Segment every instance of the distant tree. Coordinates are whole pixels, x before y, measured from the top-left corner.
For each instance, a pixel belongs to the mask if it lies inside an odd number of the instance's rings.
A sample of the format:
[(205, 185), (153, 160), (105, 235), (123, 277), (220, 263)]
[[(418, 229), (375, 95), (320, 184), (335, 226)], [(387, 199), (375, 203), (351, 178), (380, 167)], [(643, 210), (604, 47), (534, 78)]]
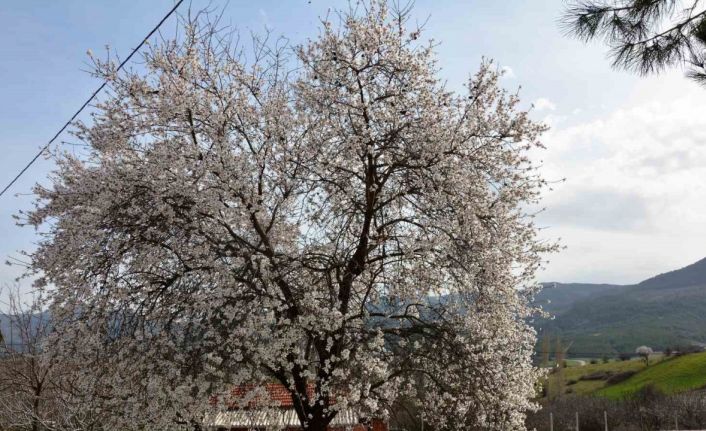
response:
[(602, 362), (604, 363), (608, 363), (609, 361), (609, 359), (607, 355), (604, 355), (602, 358)]
[(628, 353), (620, 353), (619, 356), (618, 356), (621, 361), (627, 361), (631, 359), (632, 355)]
[(672, 355), (674, 351), (673, 351), (672, 347), (666, 347), (664, 351), (665, 356), (668, 357), (672, 356)]
[(637, 348), (635, 352), (641, 357), (645, 360), (646, 365), (649, 366), (649, 358), (652, 353), (653, 355), (653, 349), (647, 346), (641, 346)]
[(613, 66), (635, 71), (641, 74), (658, 72), (669, 66), (686, 65), (691, 68), (686, 75), (706, 86), (706, 10), (701, 0), (581, 0), (571, 4), (565, 13), (563, 20), (569, 32), (584, 40), (602, 38), (610, 48)]

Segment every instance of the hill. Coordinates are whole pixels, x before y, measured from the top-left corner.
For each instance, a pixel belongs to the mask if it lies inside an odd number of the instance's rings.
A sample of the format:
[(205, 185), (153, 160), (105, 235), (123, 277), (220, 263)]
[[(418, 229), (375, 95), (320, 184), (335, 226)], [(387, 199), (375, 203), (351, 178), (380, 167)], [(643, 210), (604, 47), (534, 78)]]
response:
[(536, 303), (542, 305), (543, 310), (556, 315), (569, 311), (576, 302), (584, 300), (617, 290), (624, 286), (619, 285), (603, 284), (571, 283), (560, 283), (552, 282), (550, 283), (542, 283), (543, 288), (535, 299)]
[(597, 395), (613, 398), (624, 398), (634, 394), (648, 385), (652, 386), (662, 392), (670, 394), (703, 388), (706, 384), (706, 352), (701, 352), (668, 359), (657, 364), (646, 368), (623, 382), (603, 388), (597, 391)]
[(665, 358), (661, 355), (651, 356), (649, 367), (640, 359), (593, 364), (565, 368), (561, 370), (553, 369), (545, 385), (546, 395), (554, 397), (561, 394), (594, 395), (614, 399), (620, 399), (629, 397), (637, 393), (645, 387), (650, 386), (666, 394), (672, 394), (706, 388), (706, 352), (685, 355)]
[(663, 349), (669, 346), (690, 345), (706, 345), (706, 258), (684, 268), (655, 276), (635, 285), (545, 284), (546, 289), (537, 296), (536, 303), (555, 315), (555, 319), (537, 321), (536, 326), (540, 334), (560, 335), (566, 343), (572, 343), (568, 353), (574, 357), (599, 357), (603, 355), (615, 355), (620, 352), (633, 352), (638, 345), (647, 345), (657, 349)]
[[(630, 373), (636, 373), (645, 368), (645, 363), (641, 360), (636, 359), (624, 361), (611, 361), (607, 363), (588, 364), (580, 366), (572, 366), (563, 369), (559, 373), (557, 369), (553, 369), (551, 374), (548, 377), (548, 381), (546, 385), (547, 395), (555, 396), (558, 394), (590, 395), (606, 386), (608, 379), (621, 374)], [(659, 357), (653, 358), (655, 362), (660, 361)]]

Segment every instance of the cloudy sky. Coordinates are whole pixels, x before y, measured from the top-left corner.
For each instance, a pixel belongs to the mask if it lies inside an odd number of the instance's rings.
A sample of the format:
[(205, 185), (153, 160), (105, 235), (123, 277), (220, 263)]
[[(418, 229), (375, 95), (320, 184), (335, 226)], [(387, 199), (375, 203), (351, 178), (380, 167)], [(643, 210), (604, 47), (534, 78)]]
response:
[[(482, 58), (491, 58), (508, 71), (502, 84), (512, 91), (519, 90), (526, 107), (534, 104), (533, 116), (552, 125), (544, 140), (547, 150), (537, 155), (546, 178), (557, 182), (543, 201), (547, 209), (541, 216), (542, 237), (561, 240), (566, 249), (552, 257), (540, 279), (556, 281), (633, 283), (658, 273), (687, 265), (706, 256), (704, 215), (706, 210), (706, 90), (683, 78), (679, 70), (656, 77), (643, 78), (611, 69), (600, 44), (587, 45), (563, 36), (557, 21), (563, 9), (563, 0), (512, 0), (501, 2), (478, 0), (416, 0), (415, 20), (427, 23), (426, 36), (441, 42), (438, 52), (442, 73), (451, 88), (460, 89), (467, 76), (476, 70)], [(0, 5), (0, 57), (0, 182), (4, 186), (99, 84), (86, 73), (86, 50), (101, 52), (106, 44), (124, 56), (173, 5), (172, 0), (153, 0), (149, 2), (65, 0), (57, 3), (35, 0), (4, 0)], [(290, 38), (293, 44), (316, 35), (318, 20), (330, 8), (346, 4), (340, 1), (308, 0), (266, 1), (216, 0), (209, 3), (225, 7), (225, 19), (244, 33), (269, 29)], [(16, 227), (10, 215), (30, 206), (30, 186), (36, 182), (46, 183), (52, 164), (40, 159), (0, 202), (0, 257), (19, 257), (19, 250), (30, 250), (37, 239), (32, 229)], [(22, 268), (1, 266), (0, 285), (11, 283)], [(208, 0), (191, 0), (194, 10), (207, 5)], [(164, 28), (167, 35), (174, 31), (173, 19)]]

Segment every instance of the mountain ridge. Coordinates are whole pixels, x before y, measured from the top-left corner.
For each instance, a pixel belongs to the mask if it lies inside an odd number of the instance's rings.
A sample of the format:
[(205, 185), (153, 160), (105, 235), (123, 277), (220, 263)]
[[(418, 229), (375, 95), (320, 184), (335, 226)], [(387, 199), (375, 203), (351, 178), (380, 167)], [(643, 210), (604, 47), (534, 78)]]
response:
[(589, 356), (612, 355), (623, 352), (633, 352), (636, 347), (645, 344), (657, 349), (678, 346), (706, 344), (706, 257), (682, 268), (656, 275), (633, 285), (574, 283), (542, 283), (546, 287), (535, 297), (535, 303), (554, 315), (554, 319), (541, 319), (534, 324), (541, 336), (561, 336), (566, 344), (572, 343), (569, 352), (572, 356)]

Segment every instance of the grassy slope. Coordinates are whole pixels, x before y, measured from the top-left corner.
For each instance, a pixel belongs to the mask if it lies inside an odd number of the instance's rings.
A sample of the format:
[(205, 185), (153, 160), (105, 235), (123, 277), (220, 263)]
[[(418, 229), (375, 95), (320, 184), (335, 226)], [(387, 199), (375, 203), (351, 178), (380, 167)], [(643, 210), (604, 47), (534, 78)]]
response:
[[(587, 375), (599, 372), (603, 372), (618, 373), (628, 371), (637, 371), (642, 370), (645, 366), (643, 361), (635, 359), (627, 361), (612, 361), (608, 363), (590, 364), (582, 366), (571, 366), (562, 370), (563, 375), (564, 387), (562, 391), (565, 394), (567, 390), (572, 393), (582, 395), (587, 395), (595, 392), (605, 386), (605, 381), (599, 380), (579, 380), (581, 376)], [(553, 373), (548, 376), (549, 381), (548, 383), (550, 390), (556, 391), (557, 381), (559, 374)], [(656, 356), (655, 361), (660, 360)], [(571, 384), (568, 382), (576, 382)]]
[(613, 398), (622, 398), (633, 394), (649, 384), (666, 393), (675, 393), (700, 388), (706, 386), (706, 352), (702, 352), (669, 359), (649, 367), (623, 382), (597, 390), (597, 395)]

